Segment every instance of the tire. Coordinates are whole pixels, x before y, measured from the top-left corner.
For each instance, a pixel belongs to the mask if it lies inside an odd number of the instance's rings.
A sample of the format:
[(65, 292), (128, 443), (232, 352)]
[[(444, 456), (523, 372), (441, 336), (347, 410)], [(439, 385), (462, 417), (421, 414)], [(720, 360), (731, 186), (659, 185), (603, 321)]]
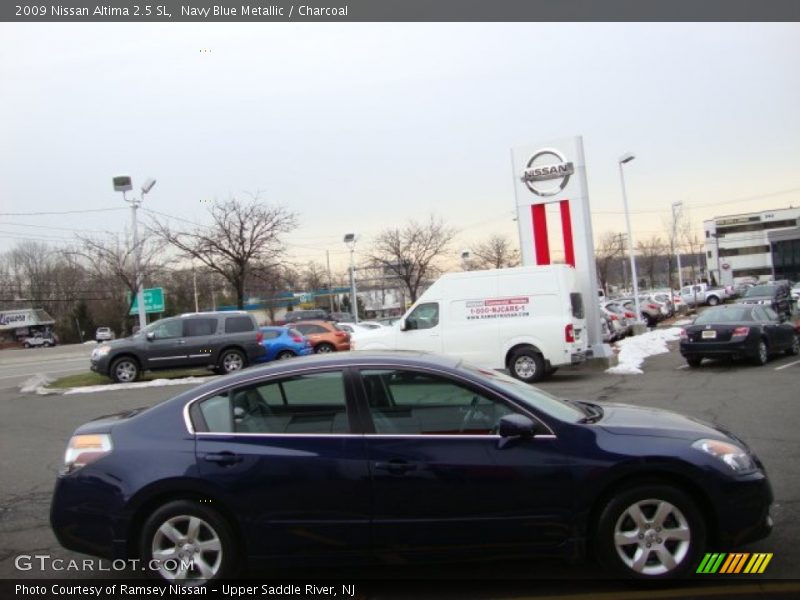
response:
[(117, 359), (112, 363), (109, 372), (111, 379), (117, 383), (128, 383), (136, 381), (139, 378), (141, 370), (136, 360), (131, 357), (126, 356)]
[(757, 366), (763, 366), (768, 362), (769, 358), (769, 351), (765, 340), (761, 339), (758, 343), (756, 351), (756, 355), (753, 357), (752, 362)]
[(655, 318), (650, 315), (646, 313), (642, 313), (642, 318), (645, 322), (647, 327), (650, 328), (655, 327), (656, 323), (656, 322)]
[(246, 367), (246, 361), (242, 352), (235, 349), (226, 349), (220, 356), (217, 367), (217, 372), (224, 374), (232, 373), (241, 370)]
[[(222, 516), (211, 508), (190, 500), (170, 501), (153, 512), (144, 523), (139, 548), (143, 564), (150, 564), (150, 560), (163, 560), (153, 575), (168, 581), (194, 581), (199, 582), (233, 576), (237, 562), (236, 547), (230, 526)], [(192, 562), (188, 569), (180, 561)]]
[(516, 351), (512, 356), (509, 362), (509, 370), (512, 376), (526, 383), (532, 383), (542, 380), (547, 374), (544, 360), (541, 354), (531, 349), (524, 348)]
[(289, 359), (295, 357), (295, 355), (293, 352), (286, 350), (279, 352), (276, 357), (277, 360), (284, 360)]
[(335, 347), (328, 343), (319, 343), (314, 349), (314, 353), (331, 353), (336, 351)]
[(716, 298), (718, 297), (711, 295), (713, 296), (711, 296), (707, 298), (707, 302), (708, 306), (715, 306), (719, 304), (720, 303), (719, 298)]
[(604, 568), (623, 577), (648, 580), (680, 578), (692, 573), (705, 549), (706, 539), (706, 529), (704, 519), (694, 502), (687, 494), (672, 486), (653, 483), (648, 485), (640, 485), (623, 490), (612, 498), (601, 513), (594, 540), (597, 557)]
[(800, 354), (800, 334), (795, 334), (792, 344), (786, 351), (786, 355), (795, 356)]
[(691, 368), (697, 368), (701, 366), (702, 361), (702, 357), (692, 357), (688, 358), (686, 358), (687, 365)]

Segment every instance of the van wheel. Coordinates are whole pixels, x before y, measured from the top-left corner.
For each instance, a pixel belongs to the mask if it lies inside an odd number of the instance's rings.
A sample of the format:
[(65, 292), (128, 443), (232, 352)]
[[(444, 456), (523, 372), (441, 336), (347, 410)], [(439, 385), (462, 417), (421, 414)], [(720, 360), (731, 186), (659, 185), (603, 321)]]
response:
[(529, 383), (540, 381), (546, 376), (545, 362), (541, 354), (530, 349), (522, 349), (515, 352), (510, 360), (509, 369), (512, 376), (524, 382)]

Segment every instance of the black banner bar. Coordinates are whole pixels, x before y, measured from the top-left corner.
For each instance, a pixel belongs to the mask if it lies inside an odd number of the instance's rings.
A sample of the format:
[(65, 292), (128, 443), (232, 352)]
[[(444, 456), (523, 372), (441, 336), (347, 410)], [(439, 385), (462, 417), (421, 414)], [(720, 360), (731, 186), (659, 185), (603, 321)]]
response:
[(332, 0), (287, 1), (283, 0), (219, 0), (215, 2), (204, 0), (116, 0), (101, 2), (67, 0), (52, 2), (39, 2), (28, 0), (0, 2), (0, 21), (17, 22), (308, 22), (751, 22), (800, 21), (800, 3), (796, 0)]

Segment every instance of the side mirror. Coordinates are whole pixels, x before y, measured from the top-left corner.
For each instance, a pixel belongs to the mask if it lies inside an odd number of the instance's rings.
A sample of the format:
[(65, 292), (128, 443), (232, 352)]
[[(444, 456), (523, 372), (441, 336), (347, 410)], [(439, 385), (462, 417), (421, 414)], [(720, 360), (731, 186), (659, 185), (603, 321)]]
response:
[(149, 341), (153, 341), (155, 338), (155, 333), (151, 331), (146, 333), (146, 339)]
[(400, 323), (400, 327), (401, 331), (413, 330), (417, 329), (417, 324), (415, 319), (402, 319)]
[(510, 414), (502, 417), (499, 422), (498, 427), (498, 432), (501, 437), (506, 438), (516, 437), (525, 438), (532, 438), (536, 429), (536, 423), (528, 417), (518, 414)]

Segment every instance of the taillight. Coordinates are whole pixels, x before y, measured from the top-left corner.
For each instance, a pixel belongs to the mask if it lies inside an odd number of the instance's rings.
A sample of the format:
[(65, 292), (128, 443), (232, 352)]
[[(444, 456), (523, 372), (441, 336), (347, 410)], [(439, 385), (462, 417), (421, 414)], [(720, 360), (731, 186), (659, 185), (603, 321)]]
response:
[(732, 334), (732, 338), (744, 338), (749, 335), (750, 327), (736, 327)]
[(610, 320), (614, 321), (618, 320), (618, 316), (614, 314), (610, 315), (609, 316)]
[(339, 338), (343, 338), (347, 336), (347, 333), (342, 331), (336, 331), (334, 334), (335, 336)]
[(571, 343), (575, 341), (574, 332), (574, 327), (572, 324), (568, 324), (565, 328), (565, 341), (569, 343)]
[(302, 337), (292, 337), (292, 341), (296, 343), (301, 343), (304, 341)]
[(106, 434), (86, 434), (73, 436), (70, 440), (66, 450), (64, 462), (66, 471), (69, 472), (74, 471), (87, 465), (110, 453), (113, 448), (110, 435)]
[(658, 305), (652, 304), (648, 304), (648, 308), (649, 308), (652, 310), (659, 310), (659, 309)]
[(635, 314), (632, 312), (625, 312), (625, 317), (631, 319), (635, 318)]
[(680, 340), (687, 341), (688, 341), (688, 333), (685, 329), (681, 329), (680, 332)]
[(263, 341), (264, 337), (262, 332), (260, 331), (258, 331), (256, 335), (256, 337), (257, 343), (261, 343)]

